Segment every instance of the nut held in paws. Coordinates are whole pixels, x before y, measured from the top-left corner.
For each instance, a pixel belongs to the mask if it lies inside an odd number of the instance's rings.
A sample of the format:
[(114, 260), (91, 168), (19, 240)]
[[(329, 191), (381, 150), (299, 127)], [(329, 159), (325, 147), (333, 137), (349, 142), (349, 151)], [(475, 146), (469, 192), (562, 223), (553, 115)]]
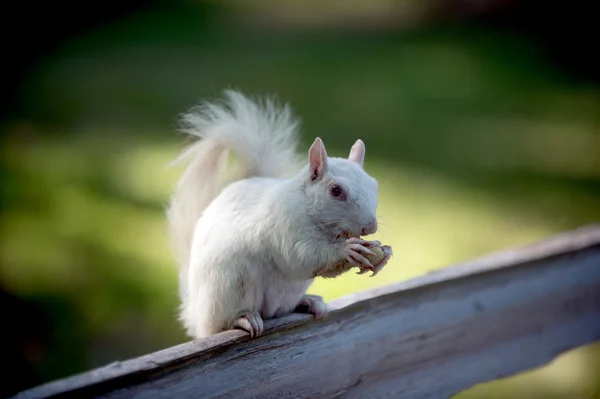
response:
[[(326, 278), (333, 278), (338, 276), (348, 271), (356, 266), (352, 264), (346, 259), (340, 259), (340, 260), (324, 269), (318, 270), (314, 276), (318, 276)], [(383, 248), (379, 247), (370, 247), (369, 250), (374, 254), (363, 253), (362, 255), (369, 260), (373, 266), (377, 266), (386, 256)], [(357, 273), (358, 274), (362, 274), (366, 272), (366, 268), (364, 271)]]
[(371, 262), (371, 264), (375, 265), (379, 264), (384, 257), (385, 255), (383, 251), (380, 247), (371, 247), (373, 248), (369, 248), (374, 254), (375, 255), (367, 254), (363, 255)]

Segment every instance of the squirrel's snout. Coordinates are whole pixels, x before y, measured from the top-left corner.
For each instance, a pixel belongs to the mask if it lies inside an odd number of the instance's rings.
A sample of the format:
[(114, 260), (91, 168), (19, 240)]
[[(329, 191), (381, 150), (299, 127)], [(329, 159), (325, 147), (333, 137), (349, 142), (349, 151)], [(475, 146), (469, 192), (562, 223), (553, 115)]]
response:
[(378, 224), (376, 220), (374, 220), (362, 228), (361, 235), (367, 235), (376, 233), (378, 229)]

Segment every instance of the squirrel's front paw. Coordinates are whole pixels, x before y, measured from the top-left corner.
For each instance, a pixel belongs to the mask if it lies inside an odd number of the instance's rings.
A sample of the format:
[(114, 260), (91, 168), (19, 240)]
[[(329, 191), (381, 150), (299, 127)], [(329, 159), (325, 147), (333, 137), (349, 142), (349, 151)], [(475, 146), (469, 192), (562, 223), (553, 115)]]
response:
[(347, 261), (352, 265), (360, 268), (361, 272), (365, 268), (371, 271), (374, 267), (370, 261), (366, 257), (366, 255), (370, 255), (375, 256), (375, 253), (369, 248), (378, 247), (382, 244), (378, 241), (367, 241), (357, 237), (353, 237), (346, 240), (344, 244), (344, 249)]
[(247, 331), (250, 335), (251, 339), (262, 334), (263, 330), (263, 321), (259, 313), (254, 311), (243, 311), (245, 312), (240, 312), (239, 316), (232, 324), (231, 328), (238, 328)]
[(371, 277), (373, 277), (379, 273), (388, 262), (391, 257), (393, 253), (391, 246), (384, 245), (379, 247), (380, 250), (378, 255), (382, 258), (372, 267), (364, 266), (363, 267), (359, 266), (360, 270), (357, 274), (363, 274), (368, 271), (372, 271)]

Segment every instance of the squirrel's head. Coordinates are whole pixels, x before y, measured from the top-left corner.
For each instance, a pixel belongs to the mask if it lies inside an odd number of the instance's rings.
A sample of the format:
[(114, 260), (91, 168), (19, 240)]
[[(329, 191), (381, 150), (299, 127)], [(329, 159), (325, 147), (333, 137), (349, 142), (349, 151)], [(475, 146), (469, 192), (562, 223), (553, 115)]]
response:
[(309, 159), (307, 173), (304, 177), (306, 185), (305, 191), (310, 203), (310, 215), (321, 230), (334, 240), (346, 239), (350, 236), (361, 236), (375, 233), (378, 229), (376, 211), (378, 200), (378, 185), (376, 180), (364, 171), (363, 164), (366, 150), (363, 142), (359, 139), (352, 147), (348, 158), (328, 158), (324, 144), (320, 138), (316, 138), (309, 151)]

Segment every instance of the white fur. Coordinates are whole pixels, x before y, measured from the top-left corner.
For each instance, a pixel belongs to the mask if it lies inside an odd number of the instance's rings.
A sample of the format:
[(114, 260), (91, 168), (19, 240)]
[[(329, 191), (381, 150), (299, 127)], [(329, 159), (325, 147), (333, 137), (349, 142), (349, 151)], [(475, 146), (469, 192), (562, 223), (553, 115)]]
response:
[[(296, 155), (297, 131), (298, 124), (287, 107), (279, 108), (272, 101), (255, 102), (236, 92), (226, 92), (228, 104), (204, 104), (184, 116), (185, 132), (197, 138), (179, 158), (190, 161), (178, 184), (167, 213), (174, 244), (180, 265), (181, 320), (190, 336), (199, 338), (231, 328), (244, 312), (256, 312), (264, 319), (292, 312), (299, 304), (314, 304), (313, 314), (320, 312), (314, 298), (306, 298), (305, 292), (319, 272), (340, 259), (349, 259), (359, 266), (357, 251), (368, 251), (368, 242), (347, 240), (341, 235), (346, 231), (358, 237), (364, 228), (376, 229), (377, 182), (362, 169), (364, 143), (357, 141), (349, 159), (327, 158), (324, 145), (318, 138), (312, 148), (325, 153), (325, 158), (313, 157), (301, 168)], [(334, 183), (345, 191), (345, 200), (334, 198), (329, 192)], [(239, 163), (232, 169), (227, 166), (226, 154), (231, 149)], [(316, 177), (314, 162), (320, 163)]]

